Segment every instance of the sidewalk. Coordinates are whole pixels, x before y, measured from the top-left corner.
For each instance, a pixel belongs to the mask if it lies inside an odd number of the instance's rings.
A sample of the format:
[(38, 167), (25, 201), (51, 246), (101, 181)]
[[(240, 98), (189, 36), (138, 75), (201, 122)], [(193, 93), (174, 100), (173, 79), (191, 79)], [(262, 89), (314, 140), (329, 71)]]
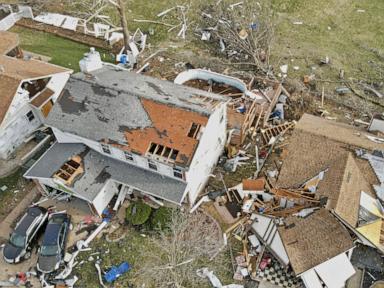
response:
[(0, 224), (0, 243), (9, 238), (9, 235), (12, 231), (11, 225), (18, 219), (21, 214), (25, 212), (26, 209), (40, 193), (37, 189), (35, 185), (31, 190), (25, 197), (12, 211)]

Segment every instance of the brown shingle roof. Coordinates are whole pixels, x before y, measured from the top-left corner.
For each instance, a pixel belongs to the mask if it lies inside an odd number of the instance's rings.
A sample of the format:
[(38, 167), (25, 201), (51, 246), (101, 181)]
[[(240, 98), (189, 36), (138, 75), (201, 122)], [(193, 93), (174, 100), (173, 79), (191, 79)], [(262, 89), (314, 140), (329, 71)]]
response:
[(278, 229), (291, 264), (293, 271), (298, 275), (346, 251), (353, 247), (353, 242), (347, 230), (330, 212), (325, 209), (321, 209), (306, 218), (300, 218), (292, 216), (285, 219), (285, 226), (279, 227)]
[(65, 72), (69, 72), (70, 70), (54, 65), (36, 60), (24, 60), (6, 56), (0, 55), (0, 123), (2, 122), (8, 109), (19, 86), (23, 80), (47, 77), (54, 74)]
[(19, 39), (18, 34), (5, 31), (0, 31), (0, 53), (1, 55), (5, 55), (13, 49), (19, 45)]
[(323, 136), (333, 140), (353, 146), (359, 147), (370, 150), (376, 150), (384, 149), (384, 144), (375, 143), (364, 136), (364, 135), (369, 133), (365, 131), (349, 125), (329, 120), (323, 118), (308, 114), (304, 114), (297, 124), (296, 129), (303, 131), (309, 132), (316, 135)]
[(284, 160), (277, 183), (278, 187), (286, 188), (297, 187), (309, 179), (315, 176), (321, 171), (328, 169), (323, 180), (318, 184), (317, 194), (328, 198), (326, 208), (330, 210), (334, 210), (340, 217), (354, 227), (357, 225), (360, 196), (361, 190), (373, 195), (371, 186), (365, 176), (366, 171), (361, 171), (349, 149), (349, 145), (331, 139), (326, 136), (307, 131), (302, 130), (296, 126), (289, 143), (287, 156)]

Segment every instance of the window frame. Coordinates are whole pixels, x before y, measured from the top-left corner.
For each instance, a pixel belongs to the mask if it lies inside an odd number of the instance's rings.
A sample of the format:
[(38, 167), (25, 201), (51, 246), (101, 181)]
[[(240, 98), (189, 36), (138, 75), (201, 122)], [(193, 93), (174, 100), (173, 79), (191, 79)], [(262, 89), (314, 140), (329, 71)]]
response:
[[(26, 113), (26, 116), (29, 122), (32, 122), (35, 118), (36, 120), (36, 118), (32, 110), (30, 110), (30, 111)], [(31, 116), (32, 117), (29, 116), (30, 114)]]
[(104, 154), (109, 154), (109, 155), (113, 154), (111, 152), (110, 146), (109, 144), (101, 143), (101, 148)]

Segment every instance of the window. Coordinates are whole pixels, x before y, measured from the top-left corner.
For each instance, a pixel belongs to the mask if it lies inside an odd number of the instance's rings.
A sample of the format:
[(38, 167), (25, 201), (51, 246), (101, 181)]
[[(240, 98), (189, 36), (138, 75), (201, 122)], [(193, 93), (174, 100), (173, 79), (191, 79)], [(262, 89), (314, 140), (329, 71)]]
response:
[(175, 167), (174, 169), (173, 167), (173, 173), (174, 177), (176, 177), (182, 179), (183, 179), (183, 173), (181, 169)]
[(153, 170), (156, 170), (157, 172), (157, 166), (155, 162), (151, 160), (148, 159), (148, 167)]
[(26, 115), (27, 119), (28, 117), (29, 122), (32, 122), (35, 118), (35, 117), (32, 111), (29, 111)]
[(111, 154), (110, 148), (108, 144), (103, 144), (102, 142), (101, 147), (104, 153), (109, 154)]
[(188, 133), (188, 137), (193, 138), (195, 138), (196, 139), (198, 135), (201, 128), (201, 125), (200, 124), (192, 123), (191, 127)]
[(124, 155), (126, 160), (130, 161), (134, 161), (133, 156), (130, 152), (126, 151), (124, 151)]

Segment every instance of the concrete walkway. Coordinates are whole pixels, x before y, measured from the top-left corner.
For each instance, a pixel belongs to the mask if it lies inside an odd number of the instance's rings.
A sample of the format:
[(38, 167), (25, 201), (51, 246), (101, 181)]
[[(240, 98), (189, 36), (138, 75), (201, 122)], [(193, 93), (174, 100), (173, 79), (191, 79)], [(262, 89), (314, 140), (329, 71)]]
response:
[(19, 218), (21, 214), (25, 212), (26, 209), (40, 193), (35, 185), (31, 190), (25, 197), (12, 211), (0, 224), (0, 243), (5, 241), (5, 240), (9, 238), (9, 234), (11, 233), (13, 229), (11, 228), (14, 222)]

